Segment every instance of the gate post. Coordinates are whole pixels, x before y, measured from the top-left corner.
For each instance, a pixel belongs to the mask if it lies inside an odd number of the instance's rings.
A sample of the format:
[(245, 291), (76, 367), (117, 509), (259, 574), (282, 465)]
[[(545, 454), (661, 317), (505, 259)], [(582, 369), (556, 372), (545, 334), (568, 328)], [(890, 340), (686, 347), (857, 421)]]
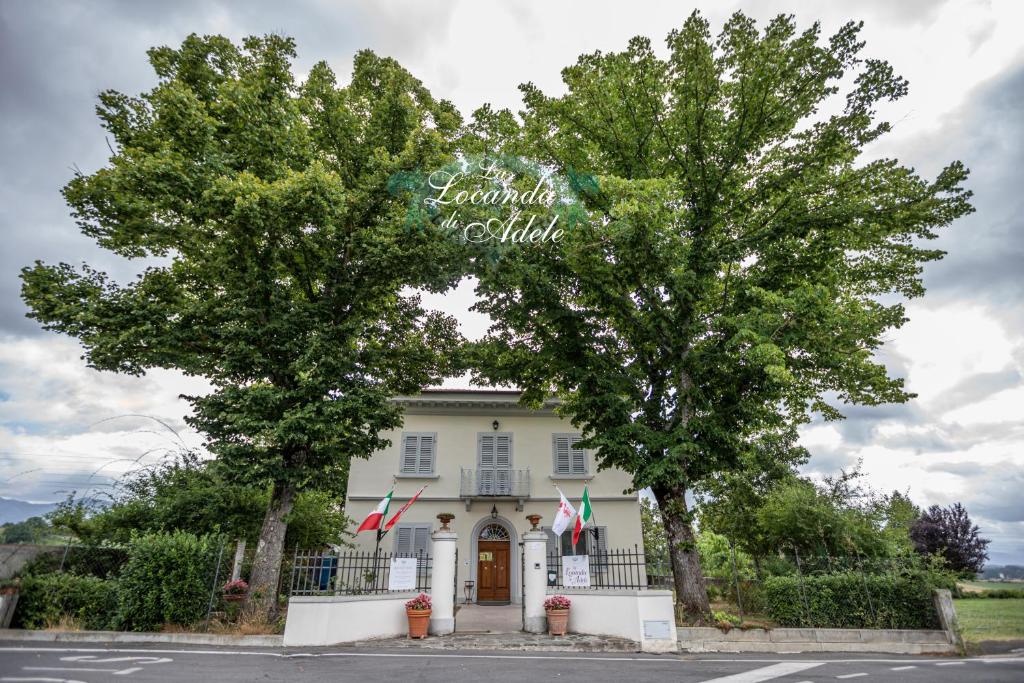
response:
[(457, 534), (447, 527), (448, 520), (442, 520), (443, 527), (431, 534), (433, 555), (432, 562), (431, 592), (432, 610), (429, 626), (429, 633), (433, 635), (444, 635), (453, 633), (455, 622), (454, 615), (456, 568), (457, 556), (456, 552)]
[(524, 614), (523, 625), (525, 631), (533, 633), (544, 633), (547, 629), (546, 617), (543, 604), (547, 594), (547, 569), (546, 562), (547, 534), (536, 527), (541, 516), (531, 515), (527, 517), (534, 527), (523, 534), (524, 565), (523, 570), (523, 610)]

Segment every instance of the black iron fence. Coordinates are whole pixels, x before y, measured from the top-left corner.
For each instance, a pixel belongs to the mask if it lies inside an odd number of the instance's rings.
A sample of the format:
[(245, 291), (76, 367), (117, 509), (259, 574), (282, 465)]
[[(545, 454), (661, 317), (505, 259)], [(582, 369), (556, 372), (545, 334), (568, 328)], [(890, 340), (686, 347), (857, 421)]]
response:
[(354, 595), (388, 593), (392, 560), (398, 558), (416, 558), (414, 591), (429, 592), (432, 569), (432, 557), (424, 552), (412, 553), (398, 553), (361, 551), (350, 551), (342, 552), (296, 549), (292, 558), (290, 596), (324, 595)]
[[(588, 556), (590, 589), (653, 589), (670, 588), (672, 584), (672, 569), (663, 562), (650, 562), (639, 545), (632, 548), (603, 549)], [(557, 553), (547, 553), (548, 587), (566, 588), (562, 555)]]

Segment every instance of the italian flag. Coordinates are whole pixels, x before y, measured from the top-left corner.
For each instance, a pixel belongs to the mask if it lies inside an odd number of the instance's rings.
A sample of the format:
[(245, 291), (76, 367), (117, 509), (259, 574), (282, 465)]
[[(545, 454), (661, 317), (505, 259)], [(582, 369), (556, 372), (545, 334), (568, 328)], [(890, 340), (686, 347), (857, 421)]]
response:
[(393, 495), (393, 488), (378, 504), (375, 510), (368, 515), (358, 528), (356, 533), (367, 531), (374, 531), (379, 530), (383, 519), (386, 515)]
[(583, 528), (592, 521), (593, 513), (589, 496), (588, 487), (585, 485), (579, 511), (575, 521), (572, 539), (573, 547), (577, 544), (578, 540)]

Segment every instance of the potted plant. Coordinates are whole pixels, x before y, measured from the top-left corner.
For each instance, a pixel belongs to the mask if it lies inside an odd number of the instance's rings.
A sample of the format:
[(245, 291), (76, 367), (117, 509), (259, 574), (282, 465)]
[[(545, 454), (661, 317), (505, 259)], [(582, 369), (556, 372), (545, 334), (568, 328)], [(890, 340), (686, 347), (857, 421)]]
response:
[(426, 637), (431, 613), (431, 599), (429, 595), (422, 593), (415, 598), (405, 603), (408, 621), (409, 637), (422, 639)]
[(248, 592), (248, 584), (243, 580), (239, 579), (225, 583), (222, 589), (224, 600), (228, 602), (239, 602), (245, 599)]
[(556, 595), (547, 598), (544, 602), (544, 607), (546, 612), (549, 631), (549, 635), (556, 636), (565, 635), (567, 628), (569, 613), (571, 602), (567, 597)]

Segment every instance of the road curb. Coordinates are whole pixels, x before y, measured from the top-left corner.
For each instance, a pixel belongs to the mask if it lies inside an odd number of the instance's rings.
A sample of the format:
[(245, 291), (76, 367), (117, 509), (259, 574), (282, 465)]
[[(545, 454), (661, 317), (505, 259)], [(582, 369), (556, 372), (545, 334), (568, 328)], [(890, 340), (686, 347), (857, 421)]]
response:
[(80, 643), (159, 643), (197, 645), (217, 645), (241, 647), (283, 647), (283, 635), (240, 635), (193, 633), (126, 632), (112, 631), (56, 631), (9, 629), (0, 629), (0, 641)]

